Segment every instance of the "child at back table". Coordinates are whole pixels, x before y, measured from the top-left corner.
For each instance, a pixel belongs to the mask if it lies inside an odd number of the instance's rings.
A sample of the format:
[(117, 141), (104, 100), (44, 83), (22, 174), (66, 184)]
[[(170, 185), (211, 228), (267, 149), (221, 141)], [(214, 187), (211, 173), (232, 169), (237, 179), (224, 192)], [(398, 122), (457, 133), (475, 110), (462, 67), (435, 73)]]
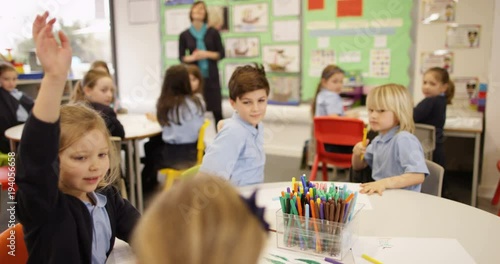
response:
[(245, 65), (236, 68), (229, 81), (229, 89), (230, 103), (235, 111), (231, 118), (224, 120), (224, 124), (214, 140), (207, 150), (200, 168), (201, 173), (217, 175), (225, 178), (231, 181), (234, 185), (239, 186), (261, 183), (264, 181), (264, 176), (265, 154), (263, 146), (264, 140), (264, 133), (262, 121), (266, 112), (268, 95), (270, 88), (262, 66), (258, 66)]
[(445, 168), (445, 157), (443, 144), (444, 142), (444, 137), (443, 133), (446, 116), (446, 112), (447, 104), (451, 104), (451, 101), (454, 95), (454, 84), (450, 79), (448, 72), (444, 68), (435, 67), (426, 71), (423, 78), (423, 82), (422, 91), (425, 97), (414, 109), (413, 118), (415, 123), (419, 123), (431, 125), (435, 127), (436, 141), (436, 145), (432, 157), (433, 161)]
[(420, 192), (421, 184), (429, 173), (425, 161), (422, 146), (416, 137), (412, 134), (414, 129), (412, 101), (406, 88), (397, 84), (387, 84), (372, 89), (367, 96), (367, 107), (371, 129), (379, 133), (367, 148), (361, 141), (353, 147), (352, 166), (354, 170), (360, 170), (369, 165), (372, 170), (372, 178), (376, 181), (361, 184), (361, 192), (370, 194), (377, 193), (381, 195), (385, 189), (395, 189), (402, 188)]
[(235, 188), (228, 182), (217, 176), (206, 175), (184, 179), (175, 184), (172, 188), (156, 197), (144, 215), (134, 232), (132, 246), (136, 254), (138, 263), (158, 264), (162, 263), (209, 264), (229, 263), (256, 264), (267, 239), (266, 234), (267, 225), (263, 220), (263, 211), (256, 207), (254, 200), (241, 198)]
[(116, 237), (128, 242), (132, 229), (139, 217), (137, 210), (127, 201), (122, 198), (118, 190), (107, 185), (116, 177), (119, 166), (117, 154), (111, 142), (108, 130), (103, 120), (97, 112), (83, 105), (60, 105), (71, 61), (71, 49), (69, 40), (64, 33), (58, 31), (60, 46), (52, 33), (55, 18), (47, 21), (48, 11), (41, 16), (37, 16), (33, 25), (33, 37), (36, 45), (37, 55), (44, 69), (44, 75), (39, 93), (32, 112), (25, 125), (21, 142), (18, 169), (16, 180), (19, 189), (16, 194), (16, 215), (24, 229), (24, 237), (29, 254), (28, 263), (104, 263), (113, 248)]
[(16, 89), (18, 75), (15, 69), (11, 64), (1, 63), (0, 66), (0, 152), (5, 153), (9, 152), (10, 150), (9, 140), (4, 135), (5, 131), (9, 128), (25, 122), (34, 104), (33, 99)]

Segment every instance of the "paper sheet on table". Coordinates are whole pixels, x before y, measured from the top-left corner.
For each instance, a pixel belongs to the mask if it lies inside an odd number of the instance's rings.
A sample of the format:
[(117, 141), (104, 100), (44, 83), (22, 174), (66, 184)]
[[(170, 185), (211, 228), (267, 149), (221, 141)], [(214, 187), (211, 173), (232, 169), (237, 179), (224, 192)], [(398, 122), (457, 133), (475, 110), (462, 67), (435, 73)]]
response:
[(360, 256), (365, 254), (385, 264), (397, 263), (414, 264), (419, 264), (423, 263), (430, 264), (434, 263), (439, 264), (444, 263), (465, 264), (476, 263), (473, 259), (456, 239), (442, 238), (425, 238), (395, 237), (391, 238), (385, 237), (367, 237), (359, 236), (352, 248), (353, 256), (356, 264), (371, 264)]

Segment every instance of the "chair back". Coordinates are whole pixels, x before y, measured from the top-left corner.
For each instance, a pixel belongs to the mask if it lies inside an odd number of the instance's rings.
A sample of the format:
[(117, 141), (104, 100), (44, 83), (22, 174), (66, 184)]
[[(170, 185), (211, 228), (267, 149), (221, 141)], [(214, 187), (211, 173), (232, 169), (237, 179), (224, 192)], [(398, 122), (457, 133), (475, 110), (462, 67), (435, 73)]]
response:
[(422, 146), (426, 159), (432, 160), (432, 154), (435, 149), (436, 141), (435, 127), (431, 125), (416, 123), (415, 126), (415, 131), (414, 135), (418, 138)]
[[(352, 149), (355, 144), (363, 140), (364, 121), (355, 118), (335, 117), (323, 117), (314, 117), (314, 134), (316, 141), (316, 155), (318, 155), (320, 161), (325, 161), (339, 167), (348, 168), (351, 166)], [(339, 148), (339, 152), (326, 152), (324, 144), (329, 144)]]
[(199, 131), (199, 132), (197, 144), (197, 161), (196, 165), (200, 165), (203, 159), (204, 152), (206, 147), (205, 142), (205, 133), (208, 126), (209, 128), (209, 126), (211, 122), (207, 119), (206, 118)]
[[(28, 258), (28, 252), (25, 243), (24, 239), (24, 235), (22, 225), (19, 223), (3, 231), (0, 235), (0, 248), (3, 250), (0, 250), (0, 263), (19, 264), (23, 264), (27, 262)], [(8, 253), (10, 252), (16, 255), (14, 256)], [(10, 248), (11, 245), (14, 245), (14, 247)]]
[(128, 199), (127, 189), (126, 186), (125, 181), (122, 174), (121, 159), (121, 149), (122, 141), (120, 137), (111, 136), (110, 138), (113, 143), (117, 153), (117, 155), (119, 155), (118, 159), (120, 160), (119, 172), (119, 176), (113, 184), (116, 187), (120, 190), (120, 193), (123, 199)]
[(426, 160), (426, 167), (427, 165), (429, 171), (429, 175), (427, 176), (422, 184), (421, 188), (421, 192), (424, 193), (434, 195), (440, 197), (441, 197), (441, 195), (444, 173), (444, 168), (438, 164), (433, 162), (429, 160)]

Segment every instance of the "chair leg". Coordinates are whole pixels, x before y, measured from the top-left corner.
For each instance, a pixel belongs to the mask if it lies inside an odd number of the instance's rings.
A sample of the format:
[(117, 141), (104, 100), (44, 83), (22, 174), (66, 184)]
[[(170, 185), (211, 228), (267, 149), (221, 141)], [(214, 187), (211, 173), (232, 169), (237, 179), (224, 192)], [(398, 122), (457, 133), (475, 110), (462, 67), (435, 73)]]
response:
[(328, 171), (327, 164), (326, 162), (322, 162), (322, 167), (323, 181), (328, 181)]
[(315, 155), (314, 160), (312, 167), (311, 175), (310, 176), (310, 180), (313, 181), (317, 178), (316, 177), (318, 167), (319, 159), (318, 155)]

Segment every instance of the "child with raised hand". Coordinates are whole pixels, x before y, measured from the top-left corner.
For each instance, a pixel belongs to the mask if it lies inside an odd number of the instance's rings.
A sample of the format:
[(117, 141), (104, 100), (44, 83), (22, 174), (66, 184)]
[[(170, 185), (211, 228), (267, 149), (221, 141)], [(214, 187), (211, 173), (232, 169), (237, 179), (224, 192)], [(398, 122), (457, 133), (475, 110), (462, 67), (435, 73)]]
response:
[(264, 140), (264, 128), (261, 122), (265, 115), (267, 106), (267, 101), (270, 89), (269, 84), (262, 66), (258, 66), (245, 65), (236, 68), (229, 81), (229, 89), (230, 103), (235, 111), (232, 117), (224, 120), (224, 124), (214, 140), (207, 150), (200, 168), (200, 173), (218, 175), (228, 180), (233, 184), (237, 186), (242, 186), (260, 183), (264, 182), (264, 176), (265, 154), (263, 146)]
[(435, 67), (427, 70), (424, 75), (423, 82), (422, 91), (425, 97), (414, 109), (413, 118), (415, 123), (419, 123), (431, 125), (435, 127), (436, 141), (436, 145), (432, 157), (433, 161), (445, 168), (445, 157), (443, 144), (444, 142), (444, 137), (443, 133), (446, 115), (447, 104), (451, 104), (451, 101), (454, 95), (454, 84), (450, 79), (448, 72), (444, 68)]
[(10, 150), (9, 140), (4, 135), (5, 131), (9, 128), (25, 122), (34, 104), (33, 99), (16, 89), (18, 75), (14, 67), (10, 64), (6, 63), (2, 63), (0, 66), (0, 152), (5, 153), (9, 152)]
[(145, 146), (146, 158), (143, 173), (143, 182), (146, 190), (156, 185), (156, 179), (157, 171), (163, 168), (186, 169), (196, 164), (197, 156), (197, 142), (200, 129), (204, 122), (204, 117), (205, 107), (203, 101), (193, 93), (190, 81), (188, 70), (185, 65), (179, 64), (171, 67), (167, 69), (162, 86), (160, 96), (157, 102), (156, 117), (162, 128), (161, 142), (155, 142), (154, 137), (151, 143), (148, 142)]
[(195, 264), (199, 263), (210, 264), (229, 263), (254, 264), (258, 262), (260, 254), (267, 240), (266, 232), (267, 226), (263, 219), (263, 211), (255, 205), (254, 195), (248, 200), (240, 197), (234, 187), (222, 178), (216, 176), (206, 175), (181, 180), (170, 190), (162, 193), (156, 197), (138, 224), (133, 236), (132, 244), (138, 263), (158, 264), (163, 263), (174, 263)]
[(112, 136), (123, 138), (125, 137), (125, 132), (123, 126), (117, 118), (116, 114), (110, 106), (113, 100), (114, 88), (113, 80), (109, 74), (103, 71), (97, 70), (89, 70), (84, 76), (82, 80), (77, 83), (71, 97), (71, 102), (84, 102), (89, 104), (89, 106), (99, 112), (105, 121), (108, 128)]
[(429, 173), (425, 161), (422, 147), (418, 139), (412, 134), (414, 129), (412, 101), (406, 88), (397, 84), (386, 84), (372, 89), (367, 96), (367, 106), (369, 117), (370, 128), (379, 133), (366, 148), (361, 141), (353, 147), (352, 166), (354, 170), (360, 170), (369, 165), (372, 170), (372, 178), (376, 181), (361, 184), (361, 193), (371, 194), (376, 193), (380, 195), (387, 189), (398, 189), (402, 188), (420, 192), (421, 184)]
[(118, 168), (117, 156), (104, 122), (97, 112), (83, 105), (72, 105), (60, 106), (72, 55), (69, 40), (63, 32), (59, 31), (60, 46), (52, 33), (55, 18), (47, 21), (48, 11), (41, 16), (37, 16), (33, 25), (33, 37), (36, 45), (37, 55), (44, 69), (44, 75), (36, 102), (23, 130), (16, 181), (19, 188), (16, 195), (16, 215), (24, 229), (24, 236), (29, 254), (28, 263), (104, 263), (114, 246), (115, 236), (128, 242), (132, 229), (139, 217), (137, 210), (127, 201), (122, 198), (118, 190), (106, 185), (112, 182)]

